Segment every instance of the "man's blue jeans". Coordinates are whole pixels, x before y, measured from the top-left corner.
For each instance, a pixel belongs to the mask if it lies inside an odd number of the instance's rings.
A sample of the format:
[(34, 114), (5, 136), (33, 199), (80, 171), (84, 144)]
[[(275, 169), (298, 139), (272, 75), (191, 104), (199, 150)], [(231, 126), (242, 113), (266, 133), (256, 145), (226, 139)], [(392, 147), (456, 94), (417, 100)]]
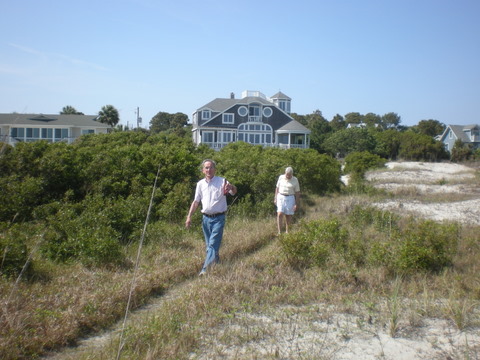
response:
[(223, 214), (215, 217), (211, 217), (203, 216), (202, 226), (204, 234), (206, 245), (206, 257), (205, 262), (203, 266), (202, 271), (206, 271), (207, 267), (213, 263), (218, 263), (220, 259), (219, 256), (219, 251), (222, 239), (226, 216)]

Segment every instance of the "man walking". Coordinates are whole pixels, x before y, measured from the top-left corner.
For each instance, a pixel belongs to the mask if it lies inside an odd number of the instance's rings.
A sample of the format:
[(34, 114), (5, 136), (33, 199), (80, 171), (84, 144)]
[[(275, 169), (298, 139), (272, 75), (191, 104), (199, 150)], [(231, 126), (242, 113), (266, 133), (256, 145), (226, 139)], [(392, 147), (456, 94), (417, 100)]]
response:
[(227, 208), (227, 203), (226, 198), (227, 194), (235, 195), (237, 191), (236, 187), (228, 182), (225, 178), (215, 176), (216, 170), (216, 164), (212, 159), (207, 159), (202, 162), (202, 171), (205, 177), (197, 183), (194, 199), (190, 207), (185, 224), (186, 228), (189, 228), (191, 224), (191, 216), (194, 214), (200, 203), (202, 203), (202, 214), (203, 212), (202, 227), (206, 244), (206, 258), (202, 269), (199, 275), (204, 275), (211, 264), (219, 262), (219, 251), (223, 235)]

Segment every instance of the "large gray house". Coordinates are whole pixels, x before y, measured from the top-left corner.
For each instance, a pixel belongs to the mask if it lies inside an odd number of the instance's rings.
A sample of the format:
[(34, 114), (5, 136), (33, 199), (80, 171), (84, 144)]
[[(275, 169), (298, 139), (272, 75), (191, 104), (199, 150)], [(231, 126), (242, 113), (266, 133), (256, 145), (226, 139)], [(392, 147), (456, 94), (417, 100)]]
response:
[(440, 137), (440, 141), (444, 144), (446, 150), (451, 152), (457, 139), (460, 140), (465, 144), (471, 144), (474, 149), (480, 148), (480, 126), (475, 124), (471, 125), (448, 125), (443, 133)]
[(230, 143), (240, 141), (263, 146), (286, 148), (309, 148), (310, 140), (310, 131), (304, 126), (290, 116), (291, 104), (291, 98), (280, 92), (268, 98), (259, 91), (243, 91), (241, 98), (235, 98), (233, 93), (227, 98), (217, 98), (196, 110), (192, 115), (193, 126), (192, 131), (194, 144), (206, 144), (212, 148), (218, 150)]
[(84, 134), (95, 133), (95, 134), (106, 133), (113, 128), (109, 125), (96, 121), (98, 115), (55, 115), (33, 114), (22, 114), (12, 113), (10, 114), (0, 114), (0, 141), (13, 145), (19, 142), (31, 142), (40, 140), (44, 140), (50, 142), (57, 142), (62, 141), (67, 143), (71, 143), (77, 138)]

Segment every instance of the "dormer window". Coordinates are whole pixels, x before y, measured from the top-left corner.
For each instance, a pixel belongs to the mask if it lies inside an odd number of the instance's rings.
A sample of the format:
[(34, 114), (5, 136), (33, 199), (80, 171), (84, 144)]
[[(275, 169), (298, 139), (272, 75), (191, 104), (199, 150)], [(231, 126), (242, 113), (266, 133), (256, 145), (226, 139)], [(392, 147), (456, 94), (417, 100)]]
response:
[(209, 110), (202, 110), (202, 120), (209, 120), (211, 117), (211, 111)]
[(222, 123), (225, 124), (233, 124), (234, 122), (234, 114), (230, 113), (224, 113), (222, 116)]

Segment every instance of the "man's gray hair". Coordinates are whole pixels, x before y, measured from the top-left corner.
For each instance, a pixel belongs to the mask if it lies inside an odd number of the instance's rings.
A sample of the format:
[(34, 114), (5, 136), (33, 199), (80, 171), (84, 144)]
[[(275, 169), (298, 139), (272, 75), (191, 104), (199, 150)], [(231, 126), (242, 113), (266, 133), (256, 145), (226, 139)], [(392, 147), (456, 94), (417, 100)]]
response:
[(285, 171), (286, 174), (289, 173), (293, 174), (293, 168), (289, 166), (289, 167), (286, 168)]
[(216, 162), (214, 160), (208, 159), (206, 159), (202, 161), (201, 168), (203, 169), (204, 166), (206, 162), (211, 162), (213, 166), (213, 168), (216, 168)]

